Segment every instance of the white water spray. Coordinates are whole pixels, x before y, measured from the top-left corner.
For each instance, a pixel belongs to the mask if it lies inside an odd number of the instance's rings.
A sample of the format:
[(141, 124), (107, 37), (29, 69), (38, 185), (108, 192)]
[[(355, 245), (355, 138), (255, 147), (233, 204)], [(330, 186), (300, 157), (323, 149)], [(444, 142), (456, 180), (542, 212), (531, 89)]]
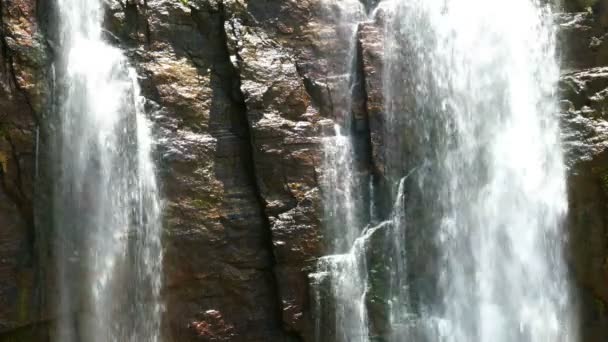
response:
[(162, 308), (160, 300), (162, 257), (161, 236), (161, 206), (152, 155), (151, 125), (145, 118), (136, 75), (121, 51), (104, 41), (102, 27), (103, 13), (102, 0), (57, 0), (60, 19), (61, 51), (63, 76), (59, 84), (63, 94), (59, 102), (61, 135), (56, 154), (58, 167), (55, 195), (55, 226), (57, 230), (61, 297), (59, 305), (62, 319), (55, 340), (63, 342), (78, 341), (154, 342), (159, 340)]
[(422, 317), (429, 341), (488, 342), (577, 341), (575, 322), (562, 252), (563, 240), (562, 224), (567, 211), (565, 171), (559, 137), (555, 92), (559, 71), (555, 56), (555, 36), (550, 9), (533, 0), (393, 0), (382, 4), (387, 10), (385, 85), (389, 146), (387, 150), (389, 174), (393, 179), (412, 167), (425, 164), (406, 187), (418, 201), (416, 216), (406, 214), (409, 227), (424, 224), (424, 231), (436, 238), (432, 243), (436, 248), (436, 300), (425, 299), (417, 308), (396, 308), (390, 313), (395, 321), (404, 320), (413, 309)]

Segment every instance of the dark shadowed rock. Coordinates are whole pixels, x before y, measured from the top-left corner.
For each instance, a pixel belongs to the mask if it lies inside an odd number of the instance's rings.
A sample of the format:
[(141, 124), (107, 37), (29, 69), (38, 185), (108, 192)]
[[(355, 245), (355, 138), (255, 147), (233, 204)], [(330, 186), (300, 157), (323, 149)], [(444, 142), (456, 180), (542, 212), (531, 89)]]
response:
[(372, 150), (372, 161), (377, 169), (383, 172), (385, 164), (383, 160), (382, 148), (384, 133), (384, 113), (383, 72), (384, 42), (384, 35), (383, 28), (378, 23), (372, 22), (360, 24), (358, 32), (359, 46), (362, 59), (363, 73), (367, 98), (366, 99), (366, 108), (369, 119), (370, 134)]
[(608, 244), (605, 237), (608, 232), (608, 185), (608, 113), (607, 109), (608, 79), (608, 70), (605, 66), (608, 61), (606, 53), (604, 38), (607, 31), (601, 25), (599, 17), (589, 13), (563, 14), (562, 19), (567, 18), (566, 23), (561, 24), (561, 31), (562, 45), (567, 47), (564, 51), (564, 71), (560, 80), (561, 113), (566, 159), (569, 168), (568, 177), (568, 191), (570, 210), (567, 225), (569, 234), (568, 247), (568, 258), (580, 302), (581, 314), (580, 318), (582, 341), (605, 341), (608, 337), (608, 314), (605, 309), (608, 302), (608, 293), (605, 285), (608, 278), (607, 258), (608, 254)]
[(36, 253), (36, 248), (45, 243), (37, 240), (34, 218), (33, 190), (35, 180), (36, 122), (45, 108), (47, 87), (45, 82), (47, 63), (46, 47), (39, 31), (37, 7), (34, 1), (22, 0), (18, 1), (0, 1), (0, 340), (3, 336), (36, 340), (44, 338), (44, 331), (35, 323), (46, 317), (46, 306), (44, 300), (47, 289), (43, 271), (47, 256)]

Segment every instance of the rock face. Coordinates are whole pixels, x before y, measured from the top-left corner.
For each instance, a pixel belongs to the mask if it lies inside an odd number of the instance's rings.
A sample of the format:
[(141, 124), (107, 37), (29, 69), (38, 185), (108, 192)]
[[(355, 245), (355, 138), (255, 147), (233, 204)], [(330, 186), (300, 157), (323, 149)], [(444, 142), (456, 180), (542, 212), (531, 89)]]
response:
[(0, 5), (0, 336), (36, 340), (44, 337), (43, 329), (36, 329), (44, 319), (44, 276), (41, 260), (44, 260), (43, 248), (37, 249), (42, 244), (37, 239), (34, 217), (33, 190), (35, 181), (36, 153), (35, 145), (38, 120), (45, 109), (45, 79), (47, 65), (46, 48), (39, 24), (45, 19), (38, 13), (35, 1), (9, 1), (1, 0)]
[[(158, 0), (123, 7), (118, 3), (111, 7), (110, 26), (127, 48), (142, 78), (143, 89), (158, 129), (160, 162), (167, 203), (166, 216), (165, 257), (167, 316), (166, 335), (175, 340), (217, 340), (280, 341), (292, 339), (303, 331), (307, 291), (305, 267), (319, 254), (316, 170), (318, 164), (317, 123), (319, 115), (312, 105), (292, 58), (259, 27), (243, 2), (197, 1), (183, 2)], [(132, 25), (130, 18), (138, 18), (138, 25)]]
[(560, 27), (559, 41), (563, 48), (563, 74), (560, 81), (561, 103), (561, 114), (564, 130), (564, 139), (569, 169), (568, 186), (570, 209), (568, 228), (570, 234), (569, 241), (569, 259), (575, 284), (578, 288), (581, 312), (581, 335), (583, 341), (605, 341), (608, 337), (608, 313), (606, 309), (608, 302), (607, 284), (608, 280), (608, 242), (606, 238), (608, 231), (608, 172), (608, 112), (606, 107), (608, 90), (608, 58), (605, 39), (608, 27), (603, 19), (607, 11), (589, 12), (565, 14), (559, 17)]
[(166, 217), (165, 255), (167, 321), (165, 334), (172, 340), (287, 341), (310, 336), (310, 325), (307, 272), (322, 252), (317, 175), (320, 162), (321, 109), (325, 104), (314, 103), (306, 84), (317, 82), (301, 76), (302, 64), (315, 64), (320, 56), (308, 45), (302, 58), (298, 60), (295, 43), (315, 41), (314, 31), (308, 31), (308, 19), (318, 4), (313, 2), (188, 1), (159, 0), (122, 6), (118, 1), (109, 7), (108, 24), (128, 53), (141, 76), (144, 95), (149, 101), (149, 109), (158, 128), (160, 161), (167, 202)]
[[(162, 331), (168, 341), (313, 341), (309, 276), (317, 258), (325, 253), (318, 179), (322, 157), (320, 138), (331, 128), (340, 99), (333, 98), (337, 66), (345, 62), (348, 45), (339, 23), (318, 0), (108, 0), (106, 22), (109, 40), (122, 47), (138, 72), (147, 110), (156, 127), (159, 173), (165, 196), (165, 323)], [(38, 158), (37, 142), (46, 138), (37, 134), (37, 125), (45, 125), (46, 112), (51, 110), (52, 13), (46, 0), (0, 0), (0, 341), (44, 341), (53, 319), (48, 306), (52, 301), (52, 255), (44, 238), (48, 235), (44, 204), (45, 183), (38, 181), (45, 158)], [(583, 341), (605, 341), (608, 337), (608, 210), (608, 50), (601, 2), (594, 4), (595, 12), (570, 13), (559, 16), (564, 71), (560, 86), (569, 168), (569, 194), (571, 202), (569, 260), (581, 295)], [(361, 163), (381, 186), (384, 162), (378, 151), (382, 143), (383, 118), (382, 87), (383, 25), (380, 21), (360, 24), (357, 34), (357, 75), (360, 82), (354, 101), (354, 112), (360, 121)], [(372, 319), (376, 330), (382, 330), (382, 316)]]

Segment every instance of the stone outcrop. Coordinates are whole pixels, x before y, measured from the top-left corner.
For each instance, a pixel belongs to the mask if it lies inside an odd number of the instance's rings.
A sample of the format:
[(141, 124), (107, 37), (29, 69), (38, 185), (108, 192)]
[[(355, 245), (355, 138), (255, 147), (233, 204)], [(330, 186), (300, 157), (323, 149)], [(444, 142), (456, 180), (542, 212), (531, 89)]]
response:
[(301, 76), (302, 64), (314, 64), (319, 56), (310, 49), (300, 60), (295, 54), (299, 47), (293, 42), (314, 41), (314, 32), (306, 32), (307, 19), (318, 4), (311, 2), (281, 2), (258, 5), (239, 1), (186, 1), (159, 0), (124, 5), (116, 1), (110, 8), (108, 26), (126, 50), (142, 79), (142, 86), (152, 117), (158, 128), (161, 177), (167, 199), (165, 249), (166, 297), (167, 313), (166, 335), (181, 341), (193, 340), (278, 341), (305, 338), (311, 334), (307, 273), (322, 252), (317, 175), (320, 162), (319, 138), (322, 132), (321, 106), (308, 91), (311, 83), (317, 82)]
[(608, 218), (607, 214), (608, 204), (608, 149), (608, 112), (606, 107), (608, 90), (608, 59), (605, 39), (608, 29), (602, 18), (604, 12), (582, 12), (561, 15), (558, 20), (560, 24), (559, 42), (563, 48), (562, 62), (564, 71), (560, 80), (561, 114), (563, 125), (564, 143), (569, 171), (568, 176), (568, 190), (570, 209), (568, 224), (569, 238), (569, 260), (575, 284), (578, 288), (581, 312), (581, 335), (583, 341), (605, 341), (608, 337), (608, 294), (606, 285), (608, 280)]
[[(309, 107), (309, 100), (294, 65), (278, 46), (269, 45), (263, 50), (264, 33), (242, 23), (249, 19), (243, 4), (211, 1), (149, 1), (129, 8), (116, 4), (111, 22), (113, 31), (117, 33), (142, 77), (143, 90), (158, 130), (161, 179), (166, 197), (165, 273), (167, 316), (166, 335), (178, 340), (222, 340), (277, 341), (290, 340), (295, 328), (287, 326), (301, 319), (306, 289), (305, 276), (300, 269), (315, 249), (316, 222), (313, 203), (316, 186), (314, 175), (315, 161), (309, 136), (315, 114)], [(134, 27), (129, 26), (128, 16), (140, 18), (141, 24)]]
[(358, 39), (363, 73), (365, 82), (366, 96), (365, 100), (370, 129), (370, 139), (372, 150), (372, 159), (375, 165), (379, 170), (384, 171), (384, 163), (381, 148), (383, 143), (384, 131), (384, 127), (383, 80), (383, 70), (382, 65), (384, 54), (384, 37), (383, 28), (380, 23), (372, 22), (360, 24), (358, 32)]

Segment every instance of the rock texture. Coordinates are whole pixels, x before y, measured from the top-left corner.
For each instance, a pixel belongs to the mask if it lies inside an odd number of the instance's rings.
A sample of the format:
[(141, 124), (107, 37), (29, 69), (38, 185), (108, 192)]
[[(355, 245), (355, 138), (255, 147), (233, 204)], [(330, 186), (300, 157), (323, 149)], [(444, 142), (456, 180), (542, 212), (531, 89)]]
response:
[[(317, 258), (325, 253), (319, 183), (322, 155), (320, 140), (343, 115), (334, 109), (340, 108), (339, 82), (350, 44), (347, 27), (318, 0), (109, 0), (106, 13), (107, 39), (122, 47), (139, 74), (148, 113), (155, 124), (159, 170), (165, 198), (165, 320), (163, 333), (168, 341), (312, 341), (314, 335), (308, 274), (312, 271)], [(53, 19), (47, 0), (0, 0), (0, 341), (44, 341), (53, 317), (47, 314), (52, 295), (52, 254), (44, 240), (48, 234), (44, 202), (45, 186), (38, 181), (37, 159), (37, 124), (44, 126), (46, 112), (51, 110)], [(601, 1), (590, 4), (573, 4), (572, 11), (592, 6), (592, 11), (559, 15), (559, 39), (565, 67), (560, 86), (569, 168), (569, 193), (571, 204), (569, 257), (575, 281), (581, 292), (583, 341), (606, 341), (608, 332), (608, 151), (608, 29)], [(379, 153), (383, 134), (382, 72), (383, 25), (380, 13), (378, 21), (360, 24), (356, 35), (357, 81), (354, 104), (361, 171), (370, 172), (381, 187), (384, 161)], [(385, 329), (382, 316), (371, 319), (378, 335)], [(382, 303), (371, 298), (369, 305), (382, 312)]]
[[(308, 249), (315, 249), (316, 226), (314, 208), (306, 200), (316, 189), (314, 174), (315, 161), (308, 149), (301, 149), (299, 144), (310, 143), (303, 128), (312, 127), (307, 117), (296, 127), (300, 117), (309, 111), (309, 101), (293, 64), (276, 45), (266, 49), (256, 44), (267, 37), (241, 22), (249, 19), (243, 4), (208, 1), (149, 1), (125, 6), (117, 3), (112, 7), (111, 28), (129, 49), (129, 53), (142, 78), (143, 90), (158, 128), (159, 156), (166, 199), (165, 273), (167, 316), (166, 335), (175, 340), (224, 340), (275, 341), (290, 340), (293, 330), (288, 327), (302, 315), (301, 303), (294, 303), (296, 299), (305, 298), (306, 284), (301, 268)], [(284, 233), (292, 240), (307, 239), (310, 246), (298, 246), (295, 241), (289, 241), (290, 250), (281, 250), (286, 245)], [(251, 49), (249, 54), (236, 54), (246, 43)], [(133, 26), (128, 18), (138, 18), (140, 24)], [(299, 228), (297, 236), (283, 230)]]
[(564, 71), (560, 81), (561, 103), (561, 115), (564, 128), (564, 139), (569, 169), (568, 180), (568, 191), (570, 206), (568, 229), (570, 233), (569, 242), (569, 261), (579, 294), (581, 313), (581, 335), (583, 341), (605, 341), (608, 337), (608, 239), (608, 171), (608, 106), (608, 60), (606, 40), (608, 32), (608, 23), (604, 19), (608, 13), (596, 6), (594, 11), (565, 14), (559, 17), (560, 26), (559, 41), (563, 49), (562, 63)]
[(44, 319), (42, 268), (40, 263), (44, 256), (39, 253), (34, 220), (33, 190), (36, 159), (35, 153), (36, 123), (44, 109), (45, 101), (45, 79), (47, 63), (46, 48), (40, 30), (40, 18), (35, 1), (11, 1), (1, 0), (0, 5), (0, 336), (5, 336), (22, 337), (32, 340), (43, 337), (35, 327)]
[(297, 58), (294, 46), (284, 42), (315, 41), (314, 32), (305, 32), (307, 19), (318, 4), (311, 2), (174, 1), (158, 0), (123, 4), (117, 2), (110, 6), (109, 27), (124, 46), (141, 76), (144, 94), (149, 101), (149, 109), (158, 128), (162, 180), (167, 198), (165, 256), (167, 314), (166, 335), (174, 340), (185, 341), (191, 340), (278, 341), (305, 338), (310, 335), (310, 325), (307, 272), (322, 252), (317, 176), (320, 162), (321, 107), (307, 91), (307, 80), (300, 75), (302, 63), (316, 63), (319, 53)]

